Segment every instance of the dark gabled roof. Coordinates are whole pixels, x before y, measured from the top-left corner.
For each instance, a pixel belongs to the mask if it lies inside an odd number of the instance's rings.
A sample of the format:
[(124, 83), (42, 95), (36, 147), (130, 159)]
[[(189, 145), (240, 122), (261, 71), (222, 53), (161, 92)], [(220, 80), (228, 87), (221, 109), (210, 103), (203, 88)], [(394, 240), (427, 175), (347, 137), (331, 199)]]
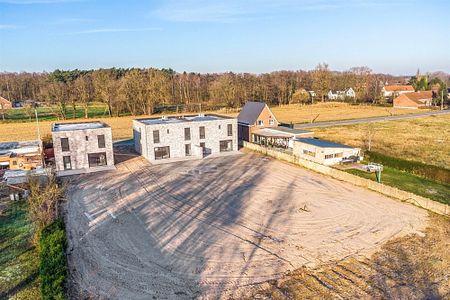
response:
[(323, 148), (353, 148), (353, 147), (346, 145), (336, 143), (324, 140), (322, 140), (314, 138), (299, 138), (295, 140), (303, 143), (312, 145), (317, 146)]
[(247, 101), (238, 116), (238, 122), (245, 123), (250, 125), (255, 123), (263, 110), (266, 104), (262, 102), (257, 102)]

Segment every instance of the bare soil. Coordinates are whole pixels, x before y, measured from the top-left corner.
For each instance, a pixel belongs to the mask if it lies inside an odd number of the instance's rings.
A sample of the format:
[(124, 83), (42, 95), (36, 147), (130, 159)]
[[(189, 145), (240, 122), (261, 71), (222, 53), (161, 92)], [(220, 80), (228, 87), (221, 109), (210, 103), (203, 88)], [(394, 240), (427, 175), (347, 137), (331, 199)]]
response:
[[(428, 223), (428, 214), (423, 210), (357, 187), (315, 173), (255, 154), (241, 154), (232, 156), (152, 166), (141, 157), (122, 156), (123, 161), (117, 165), (117, 170), (75, 177), (69, 185), (66, 222), (69, 240), (70, 294), (72, 298), (140, 299), (205, 298), (239, 298), (245, 294), (261, 291), (260, 296), (266, 295), (261, 283), (273, 282), (278, 285), (279, 280), (303, 270), (312, 269), (345, 260), (365, 261), (390, 240), (416, 234), (423, 235)], [(308, 276), (307, 281), (322, 282), (317, 295), (337, 295), (328, 285), (329, 278)], [(330, 273), (336, 281), (329, 284), (340, 286), (339, 274)]]

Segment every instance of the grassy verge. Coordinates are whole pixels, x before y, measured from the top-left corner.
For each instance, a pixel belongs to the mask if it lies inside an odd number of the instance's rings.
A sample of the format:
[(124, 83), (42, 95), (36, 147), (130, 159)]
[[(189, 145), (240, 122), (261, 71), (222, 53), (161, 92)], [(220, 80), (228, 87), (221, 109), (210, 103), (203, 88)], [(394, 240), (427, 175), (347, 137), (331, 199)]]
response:
[(40, 299), (38, 271), (39, 265), (39, 256), (37, 251), (30, 241), (33, 230), (32, 224), (27, 214), (25, 201), (11, 203), (4, 215), (0, 216), (0, 299), (8, 298), (19, 299)]
[[(446, 204), (450, 204), (450, 185), (448, 184), (441, 183), (414, 175), (410, 173), (386, 166), (384, 166), (384, 170), (382, 173), (382, 183), (406, 191)], [(374, 173), (369, 173), (359, 170), (352, 169), (346, 171), (358, 176), (373, 180), (376, 180)]]
[(67, 241), (63, 219), (59, 218), (42, 230), (42, 233), (40, 239), (40, 263), (41, 291), (43, 299), (66, 299), (64, 288), (67, 272), (67, 266), (66, 253)]
[(448, 169), (432, 165), (425, 164), (420, 162), (406, 160), (398, 158), (385, 155), (379, 153), (366, 151), (364, 154), (366, 160), (373, 162), (380, 163), (386, 166), (399, 170), (408, 172), (431, 180), (440, 182), (450, 184), (450, 169)]

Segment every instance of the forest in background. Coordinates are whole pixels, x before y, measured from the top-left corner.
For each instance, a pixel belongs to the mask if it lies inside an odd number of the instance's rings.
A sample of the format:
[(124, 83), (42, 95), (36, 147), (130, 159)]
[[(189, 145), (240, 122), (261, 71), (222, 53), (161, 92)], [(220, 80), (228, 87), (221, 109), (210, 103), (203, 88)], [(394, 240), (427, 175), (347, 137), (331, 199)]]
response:
[[(449, 79), (447, 74), (435, 77), (429, 76), (416, 77), (394, 76), (386, 74), (375, 74), (369, 67), (355, 67), (343, 72), (333, 71), (324, 63), (309, 71), (278, 71), (262, 74), (240, 73), (178, 73), (171, 69), (142, 68), (117, 68), (90, 70), (56, 70), (50, 73), (0, 73), (0, 95), (10, 100), (36, 100), (47, 105), (57, 107), (58, 118), (65, 119), (69, 117), (69, 112), (80, 106), (84, 108), (85, 115), (87, 118), (89, 106), (95, 102), (105, 103), (108, 116), (152, 114), (157, 106), (181, 106), (183, 111), (195, 111), (200, 103), (206, 109), (210, 108), (225, 107), (233, 108), (239, 107), (249, 100), (261, 100), (271, 105), (277, 105), (297, 103), (312, 103), (325, 100), (329, 90), (344, 90), (351, 87), (356, 91), (356, 99), (344, 99), (352, 103), (383, 104), (386, 100), (382, 94), (382, 87), (386, 84), (406, 84), (408, 81), (418, 89), (427, 89), (437, 83), (444, 90)], [(315, 97), (310, 97), (309, 90), (315, 91)]]

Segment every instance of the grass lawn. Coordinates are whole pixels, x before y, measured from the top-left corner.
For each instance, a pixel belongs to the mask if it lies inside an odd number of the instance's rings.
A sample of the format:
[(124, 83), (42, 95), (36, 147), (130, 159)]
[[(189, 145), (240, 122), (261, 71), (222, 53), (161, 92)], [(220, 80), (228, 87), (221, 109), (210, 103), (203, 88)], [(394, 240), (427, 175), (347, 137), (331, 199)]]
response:
[(445, 115), (425, 117), (409, 120), (390, 121), (355, 125), (324, 128), (314, 128), (314, 132), (317, 137), (362, 148), (367, 150), (367, 136), (370, 126), (373, 130), (372, 145), (372, 151), (378, 152), (386, 155), (425, 163), (435, 165), (446, 168), (450, 168), (450, 114)]
[[(385, 166), (382, 175), (382, 183), (406, 191), (443, 203), (450, 205), (450, 185), (436, 182), (409, 173)], [(359, 170), (351, 169), (346, 171), (358, 176), (370, 179), (376, 181), (375, 173), (369, 173)]]
[(0, 299), (5, 299), (7, 294), (13, 299), (40, 299), (39, 280), (38, 274), (39, 270), (39, 259), (38, 252), (30, 242), (32, 231), (32, 225), (27, 215), (26, 208), (26, 203), (22, 201), (10, 203), (8, 208), (4, 214), (0, 216)]

